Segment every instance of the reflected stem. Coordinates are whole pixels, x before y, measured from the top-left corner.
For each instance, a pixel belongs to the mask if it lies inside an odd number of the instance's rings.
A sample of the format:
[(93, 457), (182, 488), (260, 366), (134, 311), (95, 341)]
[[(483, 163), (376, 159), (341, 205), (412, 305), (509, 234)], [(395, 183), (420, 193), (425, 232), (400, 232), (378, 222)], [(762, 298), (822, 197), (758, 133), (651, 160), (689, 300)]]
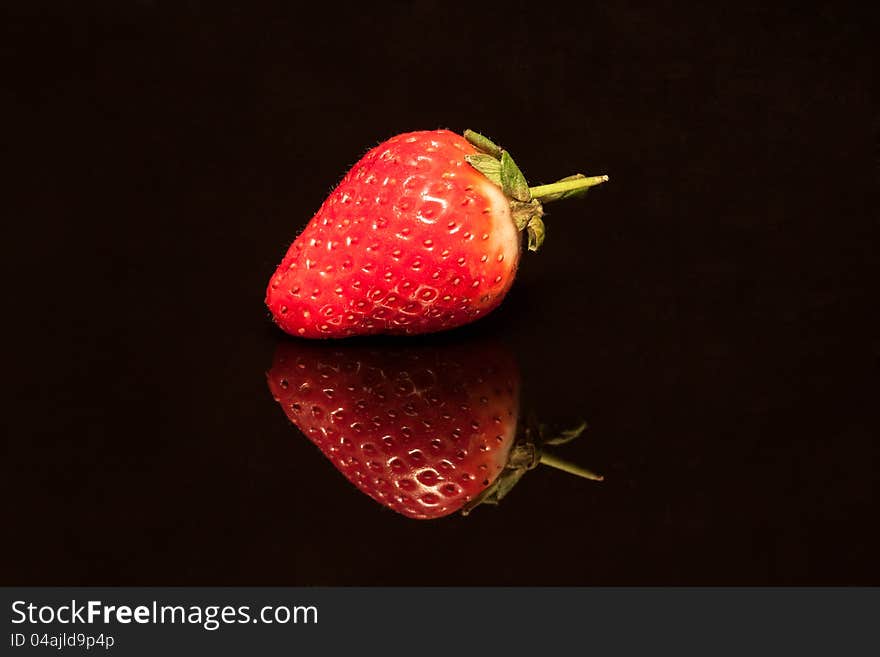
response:
[(540, 457), (540, 463), (580, 477), (595, 481), (603, 481), (605, 477), (588, 469), (559, 458), (554, 455), (544, 452)]

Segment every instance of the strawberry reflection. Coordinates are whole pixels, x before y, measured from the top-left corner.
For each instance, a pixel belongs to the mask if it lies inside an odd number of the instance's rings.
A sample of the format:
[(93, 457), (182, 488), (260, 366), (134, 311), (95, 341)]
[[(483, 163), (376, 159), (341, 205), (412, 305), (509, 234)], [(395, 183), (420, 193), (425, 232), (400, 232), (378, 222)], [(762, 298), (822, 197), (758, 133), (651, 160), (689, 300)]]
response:
[(479, 503), (497, 503), (526, 471), (542, 462), (597, 480), (596, 475), (546, 454), (544, 445), (565, 443), (581, 432), (577, 430), (546, 440), (541, 429), (520, 421), (519, 405), (520, 377), (512, 354), (498, 344), (451, 344), (392, 347), (385, 345), (330, 345), (286, 340), (279, 344), (267, 380), (273, 396), (289, 418), (357, 488), (385, 506), (408, 517), (420, 519), (440, 518), (460, 510), (466, 513)]

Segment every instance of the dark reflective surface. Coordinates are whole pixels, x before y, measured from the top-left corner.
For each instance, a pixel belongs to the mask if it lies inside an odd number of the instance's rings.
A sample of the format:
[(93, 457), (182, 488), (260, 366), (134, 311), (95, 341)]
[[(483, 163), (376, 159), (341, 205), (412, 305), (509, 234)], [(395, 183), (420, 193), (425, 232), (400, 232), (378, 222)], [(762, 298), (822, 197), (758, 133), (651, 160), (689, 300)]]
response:
[[(689, 8), (686, 14), (616, 2), (554, 14), (514, 11), (497, 32), (498, 12), (472, 7), (467, 17), (428, 1), (399, 12), (311, 17), (308, 30), (298, 9), (199, 11), (143, 4), (85, 15), (73, 10), (5, 16), (15, 67), (5, 75), (4, 109), (15, 170), (4, 194), (8, 296), (7, 331), (2, 582), (21, 584), (553, 584), (878, 583), (876, 511), (876, 371), (873, 178), (868, 21), (850, 11)], [(515, 355), (528, 405), (549, 425), (587, 418), (590, 431), (566, 447), (565, 457), (604, 473), (601, 485), (538, 468), (497, 507), (420, 523), (383, 508), (353, 489), (283, 415), (265, 383), (279, 336), (261, 304), (265, 284), (289, 242), (358, 154), (391, 133), (441, 126), (480, 129), (507, 145), (530, 180), (541, 183), (579, 169), (611, 173), (612, 181), (581, 202), (561, 202), (547, 215), (548, 238), (540, 255), (526, 254), (512, 294), (493, 315), (442, 340), (500, 342)], [(529, 44), (501, 57), (503, 43)]]
[(498, 504), (525, 474), (542, 464), (591, 479), (598, 477), (562, 459), (550, 449), (579, 438), (585, 424), (580, 420), (576, 429), (554, 430), (520, 409), (521, 380), (513, 354), (497, 341), (474, 341), (462, 335), (450, 342), (444, 338), (326, 344), (287, 339), (279, 344), (266, 380), (273, 397), (288, 418), (354, 486), (383, 506), (412, 519), (426, 520), (442, 518), (458, 511), (466, 515), (482, 504)]

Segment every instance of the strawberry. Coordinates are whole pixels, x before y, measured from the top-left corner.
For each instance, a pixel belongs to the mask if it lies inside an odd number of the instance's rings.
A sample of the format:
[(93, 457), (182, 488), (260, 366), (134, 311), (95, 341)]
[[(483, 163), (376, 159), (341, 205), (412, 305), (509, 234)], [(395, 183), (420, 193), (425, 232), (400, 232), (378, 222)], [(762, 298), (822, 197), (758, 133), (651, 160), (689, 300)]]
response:
[[(517, 368), (510, 355), (499, 347), (468, 345), (382, 349), (366, 346), (332, 347), (286, 341), (279, 346), (267, 377), (270, 391), (287, 416), (357, 488), (385, 506), (411, 518), (426, 519), (442, 517), (459, 510), (467, 511), (479, 502), (496, 503), (524, 473), (540, 461), (595, 479), (593, 474), (541, 453), (534, 443), (534, 432), (520, 431), (518, 400), (520, 384)], [(569, 434), (548, 444), (557, 444), (574, 436)]]
[(587, 178), (579, 174), (553, 184), (530, 188), (510, 155), (487, 138), (467, 130), (464, 138), (445, 129), (399, 134), (369, 151), (343, 178), (287, 252), (267, 286), (266, 303), (276, 323), (289, 334), (309, 338), (334, 338), (378, 333), (409, 334), (436, 332), (469, 323), (497, 307), (513, 284), (520, 257), (520, 231), (527, 231), (530, 250), (537, 250), (544, 239), (542, 202), (579, 194), (607, 179), (607, 175)]

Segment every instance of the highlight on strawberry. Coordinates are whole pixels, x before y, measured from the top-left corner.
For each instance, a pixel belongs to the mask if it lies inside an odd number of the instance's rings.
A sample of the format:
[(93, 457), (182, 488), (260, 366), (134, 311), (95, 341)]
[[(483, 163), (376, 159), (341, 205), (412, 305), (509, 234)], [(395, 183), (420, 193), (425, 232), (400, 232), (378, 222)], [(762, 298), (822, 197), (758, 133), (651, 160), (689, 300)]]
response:
[(334, 338), (374, 334), (423, 334), (454, 328), (476, 320), (496, 308), (513, 285), (525, 233), (529, 251), (538, 251), (545, 238), (543, 203), (580, 195), (609, 177), (573, 175), (551, 184), (530, 187), (511, 155), (488, 138), (467, 129), (463, 137), (445, 129), (399, 134), (371, 149), (343, 178), (288, 250), (268, 284), (265, 301), (275, 322), (288, 334), (306, 338)]
[(286, 340), (278, 346), (267, 379), (271, 393), (291, 422), (305, 434), (343, 475), (361, 491), (389, 509), (414, 519), (435, 519), (460, 511), (466, 514), (480, 503), (497, 504), (527, 472), (542, 463), (589, 479), (602, 480), (599, 475), (552, 455), (546, 447), (561, 445), (579, 436), (585, 425), (554, 434), (532, 420), (524, 420), (519, 411), (520, 377), (512, 355), (498, 344), (465, 344), (382, 348), (360, 345), (328, 345)]

